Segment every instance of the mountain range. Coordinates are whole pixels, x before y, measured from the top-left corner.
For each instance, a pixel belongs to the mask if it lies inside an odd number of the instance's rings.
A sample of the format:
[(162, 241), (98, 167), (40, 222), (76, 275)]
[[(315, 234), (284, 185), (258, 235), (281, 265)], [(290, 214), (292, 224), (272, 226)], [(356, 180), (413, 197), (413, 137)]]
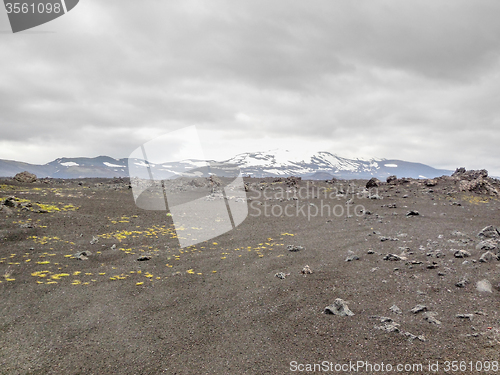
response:
[[(244, 176), (261, 177), (284, 176), (299, 176), (306, 179), (326, 180), (331, 178), (352, 179), (358, 178), (363, 179), (374, 177), (384, 179), (388, 176), (395, 175), (399, 177), (428, 178), (451, 174), (452, 170), (437, 169), (424, 164), (392, 159), (350, 159), (341, 157), (328, 152), (319, 152), (299, 157), (288, 151), (273, 150), (266, 152), (242, 153), (227, 160), (215, 162), (210, 160), (209, 164), (230, 165), (239, 169)], [(172, 178), (181, 175), (198, 175), (194, 171), (198, 171), (207, 165), (206, 161), (198, 160), (166, 161), (162, 163), (148, 163), (144, 160), (138, 159), (115, 159), (106, 155), (93, 158), (80, 157), (74, 158), (59, 158), (44, 165), (40, 165), (0, 159), (0, 177), (13, 177), (16, 173), (27, 171), (35, 174), (40, 178), (44, 177), (57, 178), (75, 178), (98, 177), (106, 178), (119, 177), (129, 177), (129, 167), (133, 176), (144, 175), (148, 165), (158, 179)]]

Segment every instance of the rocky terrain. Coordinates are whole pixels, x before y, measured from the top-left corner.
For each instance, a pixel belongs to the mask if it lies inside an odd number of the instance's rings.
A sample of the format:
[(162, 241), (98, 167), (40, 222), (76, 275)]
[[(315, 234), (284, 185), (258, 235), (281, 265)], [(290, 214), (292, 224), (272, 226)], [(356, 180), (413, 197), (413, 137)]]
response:
[[(0, 374), (266, 374), (313, 373), (313, 364), (341, 365), (359, 361), (375, 364), (424, 364), (401, 373), (411, 374), (443, 373), (448, 360), (467, 364), (460, 374), (477, 373), (478, 362), (485, 368), (500, 360), (500, 261), (500, 182), (483, 171), (457, 170), (453, 175), (421, 180), (391, 176), (384, 180), (335, 180), (309, 181), (298, 178), (246, 178), (248, 216), (237, 228), (211, 240), (181, 249), (177, 238), (184, 228), (175, 228), (168, 212), (142, 210), (135, 205), (128, 179), (38, 179), (28, 173), (0, 180)], [(208, 201), (220, 199), (217, 179), (181, 179), (168, 188), (195, 193), (205, 188)], [(428, 371), (429, 362), (439, 366), (439, 371)], [(361, 368), (357, 373), (372, 373)]]

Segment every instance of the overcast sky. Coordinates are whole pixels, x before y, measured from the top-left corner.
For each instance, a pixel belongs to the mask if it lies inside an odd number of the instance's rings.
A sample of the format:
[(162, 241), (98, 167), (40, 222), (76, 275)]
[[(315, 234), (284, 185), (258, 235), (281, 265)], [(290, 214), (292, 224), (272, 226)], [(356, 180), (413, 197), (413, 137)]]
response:
[(221, 160), (242, 152), (303, 147), (311, 150), (332, 152), (345, 157), (379, 157), (421, 162), (440, 168), (485, 168), (495, 175), (500, 176), (500, 1), (422, 1), (355, 1), (229, 0), (225, 1), (83, 0), (69, 13), (51, 22), (28, 31), (12, 34), (5, 9), (0, 10), (0, 158), (43, 164), (59, 157), (108, 155), (117, 158), (128, 157), (135, 148), (161, 134), (187, 126), (198, 125), (207, 157)]

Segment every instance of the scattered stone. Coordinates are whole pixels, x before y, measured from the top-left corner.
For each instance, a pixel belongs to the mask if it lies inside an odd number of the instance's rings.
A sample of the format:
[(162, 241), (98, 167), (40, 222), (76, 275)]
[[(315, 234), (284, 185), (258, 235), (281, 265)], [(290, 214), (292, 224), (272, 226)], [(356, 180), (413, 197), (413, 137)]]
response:
[(481, 238), (500, 238), (500, 233), (499, 229), (491, 225), (484, 228), (479, 232), (477, 236)]
[(32, 183), (36, 181), (37, 180), (37, 176), (34, 174), (33, 174), (26, 171), (18, 173), (14, 176), (14, 180), (15, 180), (22, 183)]
[(307, 265), (305, 266), (304, 266), (301, 272), (301, 273), (305, 275), (308, 274), (312, 274), (313, 272), (309, 266)]
[(402, 314), (402, 310), (396, 305), (392, 305), (390, 308), (391, 311), (396, 314)]
[(438, 314), (435, 312), (425, 312), (423, 315), (424, 320), (428, 321), (430, 323), (438, 325), (441, 325), (441, 321), (439, 321), (435, 316)]
[(427, 179), (429, 180), (425, 180), (424, 184), (429, 187), (432, 187), (437, 185), (437, 180), (435, 179)]
[(476, 245), (476, 249), (479, 250), (494, 250), (498, 248), (498, 244), (492, 239), (488, 239), (480, 242)]
[(144, 255), (140, 256), (138, 259), (137, 257), (137, 261), (147, 261), (151, 259), (151, 256), (147, 255)]
[(111, 250), (115, 250), (116, 248), (116, 244), (114, 244), (111, 246)]
[(492, 286), (490, 282), (486, 279), (484, 279), (477, 282), (476, 287), (479, 292), (485, 292), (492, 293)]
[(395, 254), (389, 253), (384, 256), (383, 260), (392, 261), (397, 261), (404, 260), (404, 258), (400, 256)]
[(418, 211), (414, 210), (411, 210), (407, 212), (406, 215), (407, 217), (412, 216), (418, 216), (420, 215)]
[(445, 257), (445, 255), (441, 250), (437, 249), (438, 250), (428, 251), (430, 252), (426, 253), (426, 256), (431, 257), (440, 258)]
[(218, 177), (214, 175), (212, 175), (208, 178), (208, 182), (214, 187), (219, 187), (223, 185), (223, 184), (222, 180)]
[(462, 288), (466, 286), (468, 283), (469, 285), (469, 280), (465, 277), (463, 278), (455, 284), (457, 287)]
[(428, 269), (435, 269), (439, 268), (439, 265), (434, 262), (431, 264), (429, 264), (425, 267)]
[(402, 332), (400, 333), (407, 337), (408, 337), (409, 341), (413, 341), (413, 340), (417, 339), (425, 343), (426, 339), (424, 335), (418, 335), (418, 336), (413, 334), (409, 332)]
[(463, 319), (465, 319), (472, 320), (474, 316), (474, 314), (458, 314), (457, 313), (456, 318)]
[(95, 236), (93, 236), (92, 240), (90, 242), (91, 245), (93, 245), (99, 242), (99, 238)]
[(325, 314), (332, 314), (340, 316), (353, 316), (354, 314), (348, 307), (346, 302), (343, 300), (339, 298), (337, 298), (332, 305), (327, 306), (324, 311)]
[(369, 189), (374, 187), (378, 187), (380, 186), (380, 182), (377, 178), (373, 177), (366, 183), (366, 188)]
[(372, 249), (369, 249), (367, 252), (368, 255), (371, 255), (375, 253)]
[(20, 224), (19, 227), (25, 229), (32, 229), (37, 227), (36, 224), (30, 223), (23, 223), (25, 224)]
[(359, 256), (358, 256), (354, 254), (350, 255), (344, 260), (347, 262), (353, 261), (356, 260), (360, 260)]
[(293, 252), (297, 252), (305, 249), (304, 248), (303, 246), (288, 245), (287, 248), (288, 251)]
[(87, 251), (82, 251), (77, 253), (73, 255), (76, 259), (81, 260), (87, 260), (90, 255), (91, 257), (92, 253), (90, 251), (86, 250)]
[(495, 259), (495, 260), (499, 260), (498, 259), (497, 255), (496, 255), (490, 251), (485, 252), (487, 253), (482, 254), (479, 260), (479, 261), (484, 263), (489, 262)]
[(275, 274), (275, 278), (276, 277), (280, 279), (285, 279), (288, 275), (289, 277), (290, 273), (286, 274), (283, 272), (279, 272)]
[(14, 208), (17, 207), (16, 197), (12, 196), (10, 197), (8, 197), (5, 199), (3, 204), (8, 207)]
[(393, 238), (385, 236), (379, 236), (379, 238), (381, 242), (390, 241), (399, 241), (399, 239), (397, 238)]
[(400, 328), (400, 324), (397, 323), (391, 320), (389, 321), (384, 321), (382, 326), (374, 326), (375, 329), (382, 330), (388, 332), (397, 332), (399, 333), (400, 331), (399, 326)]
[(397, 183), (397, 176), (393, 175), (388, 177), (387, 176), (386, 182), (389, 184), (393, 185)]
[(419, 304), (412, 309), (410, 311), (415, 314), (422, 312), (428, 311), (427, 310), (427, 306)]
[(459, 249), (461, 250), (456, 250), (454, 253), (454, 257), (457, 258), (463, 258), (470, 257), (471, 255), (471, 253), (465, 250)]
[(285, 182), (288, 187), (296, 187), (300, 186), (300, 183), (302, 179), (301, 177), (292, 176), (285, 178)]

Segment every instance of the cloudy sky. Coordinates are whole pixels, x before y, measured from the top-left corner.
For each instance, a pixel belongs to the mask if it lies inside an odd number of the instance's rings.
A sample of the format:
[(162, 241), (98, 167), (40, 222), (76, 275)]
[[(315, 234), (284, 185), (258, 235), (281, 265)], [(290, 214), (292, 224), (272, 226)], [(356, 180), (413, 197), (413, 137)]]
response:
[(67, 157), (108, 155), (117, 158), (127, 157), (141, 144), (170, 131), (193, 125), (198, 127), (207, 158), (223, 159), (242, 152), (302, 148), (319, 151), (329, 151), (344, 157), (379, 157), (421, 162), (440, 168), (485, 168), (500, 176), (500, 2), (496, 0), (389, 1), (199, 0), (160, 1), (156, 0), (82, 0), (65, 16), (31, 30), (12, 34), (5, 9), (0, 9), (0, 159), (12, 159), (41, 164), (63, 156)]

